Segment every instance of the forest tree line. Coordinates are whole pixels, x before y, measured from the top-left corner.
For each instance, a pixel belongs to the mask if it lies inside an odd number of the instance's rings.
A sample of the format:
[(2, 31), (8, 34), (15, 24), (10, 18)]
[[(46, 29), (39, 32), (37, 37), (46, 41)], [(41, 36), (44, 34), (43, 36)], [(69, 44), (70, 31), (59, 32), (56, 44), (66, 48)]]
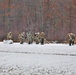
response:
[(0, 40), (2, 40), (6, 38), (6, 35), (10, 30), (13, 34), (13, 39), (16, 40), (18, 36), (18, 34), (24, 31), (26, 34), (28, 31), (32, 31), (33, 33), (38, 32), (45, 32), (46, 36), (47, 39), (50, 40), (66, 40), (66, 37), (69, 32), (72, 32), (76, 34), (76, 28), (75, 30), (76, 26), (76, 0), (0, 0)]

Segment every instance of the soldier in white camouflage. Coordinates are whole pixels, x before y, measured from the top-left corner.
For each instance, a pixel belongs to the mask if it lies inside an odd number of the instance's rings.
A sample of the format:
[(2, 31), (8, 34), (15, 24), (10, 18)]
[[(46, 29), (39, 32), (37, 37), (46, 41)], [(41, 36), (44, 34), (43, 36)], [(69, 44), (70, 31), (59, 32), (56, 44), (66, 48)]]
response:
[(19, 34), (18, 38), (21, 45), (22, 44), (25, 42), (25, 32), (21, 32), (23, 33)]
[(29, 33), (28, 31), (26, 35), (27, 35), (28, 44), (32, 44), (33, 42), (34, 35), (33, 34), (30, 30)]
[(75, 34), (73, 33), (68, 33), (69, 45), (69, 46), (74, 45), (75, 38)]

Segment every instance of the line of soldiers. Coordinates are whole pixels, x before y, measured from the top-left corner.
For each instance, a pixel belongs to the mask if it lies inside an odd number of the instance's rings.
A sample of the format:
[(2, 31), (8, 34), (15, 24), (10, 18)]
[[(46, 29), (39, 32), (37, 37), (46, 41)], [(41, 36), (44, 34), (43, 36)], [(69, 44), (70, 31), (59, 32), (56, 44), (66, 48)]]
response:
[[(29, 31), (30, 32), (27, 32), (26, 36), (28, 37), (25, 37), (25, 32), (23, 32), (18, 35), (18, 39), (21, 45), (22, 44), (24, 43), (26, 38), (27, 38), (28, 45), (29, 44), (33, 44), (31, 43), (36, 42), (36, 44), (40, 44), (38, 43), (44, 44), (45, 37), (45, 33), (43, 32), (39, 33), (38, 31), (38, 33), (34, 33), (33, 35), (33, 33)], [(12, 40), (12, 32), (8, 32), (7, 35), (7, 40)]]
[(27, 36), (28, 44), (33, 44), (31, 43), (36, 42), (36, 44), (40, 44), (38, 43), (44, 44), (45, 37), (45, 33), (43, 32), (39, 33), (39, 32), (32, 34), (34, 33), (28, 32), (27, 31)]
[[(21, 45), (22, 44), (26, 41), (24, 40), (27, 39), (28, 44), (33, 44), (31, 43), (36, 42), (36, 44), (40, 44), (38, 43), (44, 44), (45, 42), (46, 37), (45, 39), (45, 33), (43, 32), (39, 33), (41, 32), (33, 33), (30, 31), (26, 33), (26, 38), (25, 36), (25, 32), (23, 32), (18, 35), (18, 39)], [(75, 34), (73, 33), (68, 33), (68, 37), (67, 35), (70, 47), (72, 45), (74, 45), (75, 38)], [(7, 40), (12, 40), (12, 32), (8, 32), (7, 35)]]

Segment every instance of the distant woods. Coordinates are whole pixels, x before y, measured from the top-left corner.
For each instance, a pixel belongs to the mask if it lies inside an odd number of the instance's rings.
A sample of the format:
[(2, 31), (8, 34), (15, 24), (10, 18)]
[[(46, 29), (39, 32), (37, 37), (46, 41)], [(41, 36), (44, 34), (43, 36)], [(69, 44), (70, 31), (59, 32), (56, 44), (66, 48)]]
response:
[(68, 33), (71, 32), (75, 33), (76, 35), (76, 28), (75, 30), (76, 26), (76, 1), (74, 0), (0, 0), (0, 40), (4, 40), (2, 39), (6, 38), (6, 34), (10, 31), (14, 34), (13, 35), (14, 40), (16, 40), (18, 36), (18, 34), (24, 31), (25, 33), (29, 31), (36, 32), (42, 32), (42, 31), (46, 33), (46, 38), (49, 40), (65, 40)]

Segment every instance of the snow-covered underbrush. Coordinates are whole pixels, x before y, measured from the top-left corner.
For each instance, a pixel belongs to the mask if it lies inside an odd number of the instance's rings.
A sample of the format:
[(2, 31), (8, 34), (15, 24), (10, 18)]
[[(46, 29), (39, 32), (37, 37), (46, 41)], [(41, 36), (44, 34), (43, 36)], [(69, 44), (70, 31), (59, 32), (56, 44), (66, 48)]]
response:
[[(0, 75), (76, 75), (76, 72), (75, 71), (76, 69), (73, 69), (69, 68), (67, 64), (66, 67), (66, 68), (61, 67), (55, 68), (55, 66), (50, 66), (50, 68), (46, 67), (38, 66), (34, 66), (26, 67), (25, 65), (23, 66), (17, 66), (17, 64), (14, 68), (14, 66), (6, 66), (8, 67), (3, 66), (1, 67), (0, 65)], [(25, 67), (24, 68), (24, 66), (25, 66)]]

